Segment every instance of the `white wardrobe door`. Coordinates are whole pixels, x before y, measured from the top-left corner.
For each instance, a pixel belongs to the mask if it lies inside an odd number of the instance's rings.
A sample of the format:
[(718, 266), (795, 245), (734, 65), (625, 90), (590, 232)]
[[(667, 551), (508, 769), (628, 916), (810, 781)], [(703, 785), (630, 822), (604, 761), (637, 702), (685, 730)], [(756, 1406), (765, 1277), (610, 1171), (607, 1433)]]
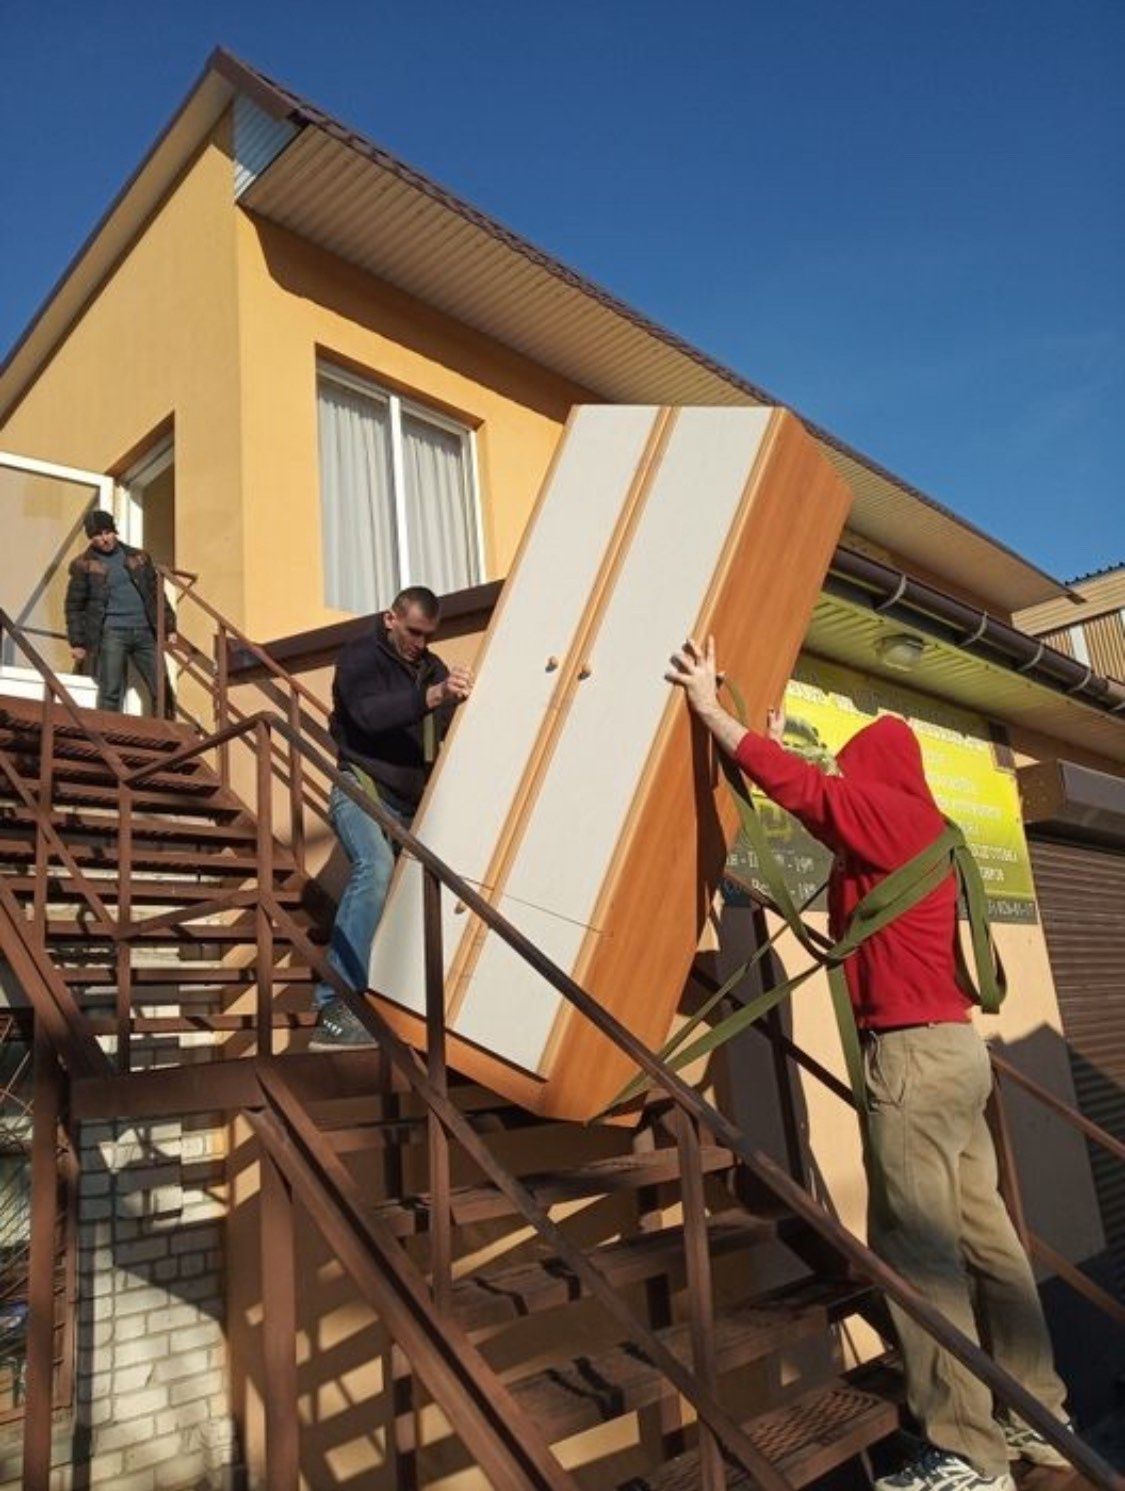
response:
[[(580, 683), (545, 782), (501, 898), (501, 909), (567, 972), (572, 969), (669, 698), (670, 686), (662, 679), (670, 652), (693, 627), (720, 561), (771, 415), (769, 410), (694, 408), (681, 410), (590, 653), (591, 676)], [(486, 942), (455, 1026), (458, 1033), (524, 1067), (538, 1070), (562, 998), (493, 935)]]
[[(551, 481), (517, 565), (503, 593), (499, 617), (470, 700), (462, 707), (426, 800), (413, 826), (418, 838), (473, 883), (483, 881), (517, 789), (565, 670), (547, 668), (548, 657), (565, 660), (604, 553), (660, 411), (650, 407), (590, 406), (578, 411), (565, 438)], [(422, 873), (416, 862), (401, 863), (372, 952), (370, 979), (374, 990), (417, 1012), (424, 1009)], [(475, 925), (475, 917), (455, 913), (452, 896), (443, 895), (443, 941), (447, 973), (461, 938)]]

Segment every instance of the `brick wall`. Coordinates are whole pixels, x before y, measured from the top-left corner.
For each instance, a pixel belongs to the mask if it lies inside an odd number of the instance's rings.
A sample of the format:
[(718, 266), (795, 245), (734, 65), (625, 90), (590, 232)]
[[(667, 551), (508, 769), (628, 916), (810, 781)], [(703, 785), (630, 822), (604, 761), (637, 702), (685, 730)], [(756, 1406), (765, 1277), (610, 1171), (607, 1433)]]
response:
[[(79, 1185), (77, 1345), (74, 1404), (54, 1437), (52, 1491), (72, 1491), (72, 1464), (89, 1464), (81, 1484), (123, 1491), (236, 1491), (241, 1484), (236, 1442), (229, 1411), (225, 1308), (223, 1221), (226, 1214), (225, 1133), (217, 1117), (136, 1124), (88, 1123), (80, 1126), (81, 1174)], [(0, 1457), (0, 1491), (18, 1486), (18, 1454), (14, 1445)]]

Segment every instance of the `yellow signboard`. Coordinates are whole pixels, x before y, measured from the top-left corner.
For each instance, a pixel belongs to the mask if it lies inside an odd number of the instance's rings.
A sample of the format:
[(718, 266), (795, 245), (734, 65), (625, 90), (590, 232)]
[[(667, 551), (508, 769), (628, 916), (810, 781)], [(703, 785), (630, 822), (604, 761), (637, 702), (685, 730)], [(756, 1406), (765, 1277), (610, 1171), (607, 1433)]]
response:
[[(863, 726), (885, 712), (906, 718), (919, 740), (928, 781), (942, 811), (961, 826), (981, 871), (994, 921), (1024, 922), (1036, 920), (1033, 884), (1014, 772), (1001, 763), (985, 719), (882, 679), (869, 677), (837, 664), (802, 657), (786, 694), (786, 744), (827, 770), (832, 770), (836, 752)], [(804, 903), (827, 876), (832, 856), (787, 814), (755, 792), (756, 801), (795, 898)], [(732, 853), (730, 867), (735, 876), (757, 883), (757, 867), (752, 851), (741, 839)], [(739, 900), (737, 888), (730, 886), (731, 899)]]

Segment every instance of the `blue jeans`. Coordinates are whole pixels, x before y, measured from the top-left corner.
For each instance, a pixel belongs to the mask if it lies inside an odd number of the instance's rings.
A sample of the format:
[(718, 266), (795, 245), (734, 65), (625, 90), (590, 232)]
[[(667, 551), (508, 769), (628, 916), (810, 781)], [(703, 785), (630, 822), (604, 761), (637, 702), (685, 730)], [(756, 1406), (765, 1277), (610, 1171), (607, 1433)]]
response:
[[(352, 990), (364, 990), (368, 985), (371, 946), (384, 909), (396, 855), (396, 847), (376, 822), (337, 787), (332, 788), (329, 810), (330, 821), (352, 865), (349, 878), (338, 905), (329, 945), (328, 962)], [(338, 995), (332, 985), (321, 982), (316, 987), (315, 1000), (318, 1010)], [(407, 828), (413, 816), (384, 801), (380, 804)]]
[(156, 707), (156, 641), (152, 629), (146, 625), (119, 630), (106, 627), (101, 636), (97, 673), (98, 692), (96, 708), (114, 712), (122, 711), (130, 659), (140, 676), (150, 697), (153, 713)]

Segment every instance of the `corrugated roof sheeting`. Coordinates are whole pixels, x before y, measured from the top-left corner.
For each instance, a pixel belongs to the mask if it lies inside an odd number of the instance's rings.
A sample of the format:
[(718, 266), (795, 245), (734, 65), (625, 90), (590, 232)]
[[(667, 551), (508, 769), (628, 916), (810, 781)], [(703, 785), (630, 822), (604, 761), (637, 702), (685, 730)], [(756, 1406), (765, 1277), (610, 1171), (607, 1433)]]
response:
[[(492, 231), (470, 210), (458, 214), (441, 192), (425, 190), (414, 173), (391, 169), (374, 150), (361, 151), (362, 143), (310, 124), (243, 196), (244, 205), (501, 342), (609, 401), (681, 404), (761, 403), (766, 396), (566, 271), (498, 229)], [(1010, 611), (1058, 593), (1058, 583), (946, 511), (840, 447), (822, 432), (814, 430), (827, 454), (855, 491), (852, 527), (913, 563), (988, 598), (994, 608)]]
[(1010, 670), (927, 637), (923, 661), (908, 673), (888, 669), (880, 662), (875, 646), (880, 636), (911, 629), (833, 596), (822, 596), (814, 610), (805, 644), (810, 652), (961, 706), (987, 718), (1023, 727), (1105, 755), (1107, 759), (1125, 763), (1125, 731), (1122, 720), (1041, 686)]
[(1083, 624), (1091, 663), (1097, 672), (1125, 682), (1125, 623), (1119, 611), (1095, 618)]

